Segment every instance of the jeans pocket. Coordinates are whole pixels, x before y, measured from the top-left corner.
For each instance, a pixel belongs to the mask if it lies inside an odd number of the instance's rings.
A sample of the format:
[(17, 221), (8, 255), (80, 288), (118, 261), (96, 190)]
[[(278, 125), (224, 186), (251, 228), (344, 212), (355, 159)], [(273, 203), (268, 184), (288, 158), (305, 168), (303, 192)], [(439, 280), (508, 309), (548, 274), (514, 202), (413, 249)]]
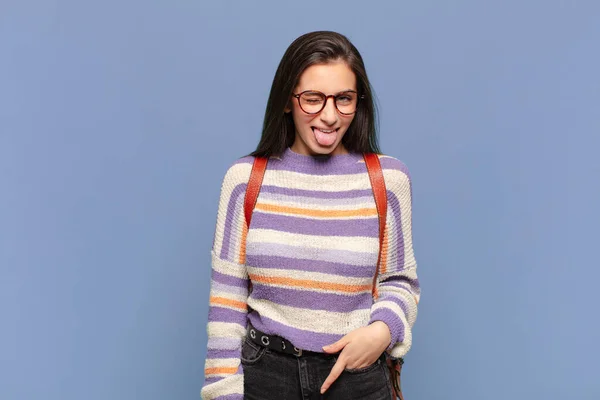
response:
[(345, 368), (345, 372), (347, 372), (351, 374), (354, 374), (367, 373), (378, 368), (382, 360), (378, 359), (373, 363), (365, 367), (359, 368)]
[(243, 365), (251, 365), (255, 364), (260, 360), (267, 350), (267, 348), (257, 345), (246, 338), (242, 343), (241, 356), (240, 360)]

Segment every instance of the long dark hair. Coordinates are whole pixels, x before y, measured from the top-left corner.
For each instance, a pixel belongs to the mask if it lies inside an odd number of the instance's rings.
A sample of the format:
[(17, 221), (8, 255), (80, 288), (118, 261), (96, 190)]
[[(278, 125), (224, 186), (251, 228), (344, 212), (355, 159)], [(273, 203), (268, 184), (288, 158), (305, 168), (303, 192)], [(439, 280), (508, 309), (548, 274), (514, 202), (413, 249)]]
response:
[(352, 122), (342, 139), (342, 143), (348, 151), (380, 153), (377, 135), (376, 107), (372, 88), (368, 79), (363, 60), (359, 52), (346, 36), (332, 31), (316, 31), (302, 35), (292, 42), (281, 59), (274, 78), (266, 108), (261, 139), (256, 150), (248, 155), (259, 157), (267, 157), (271, 155), (281, 155), (285, 149), (293, 144), (295, 137), (295, 128), (292, 115), (284, 112), (285, 108), (290, 105), (292, 93), (305, 69), (314, 64), (322, 64), (338, 60), (344, 61), (356, 76), (358, 93), (365, 97), (359, 100), (356, 113)]

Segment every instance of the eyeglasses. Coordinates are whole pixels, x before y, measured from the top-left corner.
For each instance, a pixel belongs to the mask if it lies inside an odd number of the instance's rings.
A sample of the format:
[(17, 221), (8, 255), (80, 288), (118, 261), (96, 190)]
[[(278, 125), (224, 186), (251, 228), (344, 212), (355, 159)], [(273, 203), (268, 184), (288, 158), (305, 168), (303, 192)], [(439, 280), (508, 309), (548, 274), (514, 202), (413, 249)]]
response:
[(350, 115), (356, 112), (358, 100), (364, 98), (364, 95), (359, 96), (356, 91), (346, 91), (333, 95), (326, 95), (321, 92), (313, 90), (308, 90), (297, 94), (293, 94), (293, 97), (297, 98), (300, 107), (306, 114), (318, 114), (323, 110), (329, 97), (333, 98), (336, 109), (343, 115)]

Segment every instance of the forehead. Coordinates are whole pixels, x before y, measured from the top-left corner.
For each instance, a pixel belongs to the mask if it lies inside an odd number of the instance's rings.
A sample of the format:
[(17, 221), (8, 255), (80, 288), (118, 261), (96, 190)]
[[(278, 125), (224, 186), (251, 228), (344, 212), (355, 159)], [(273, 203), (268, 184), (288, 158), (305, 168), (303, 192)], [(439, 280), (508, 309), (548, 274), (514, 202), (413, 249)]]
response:
[(325, 64), (316, 64), (309, 67), (301, 74), (297, 88), (298, 91), (311, 90), (317, 90), (328, 94), (350, 89), (356, 90), (356, 78), (354, 73), (345, 62), (332, 62)]

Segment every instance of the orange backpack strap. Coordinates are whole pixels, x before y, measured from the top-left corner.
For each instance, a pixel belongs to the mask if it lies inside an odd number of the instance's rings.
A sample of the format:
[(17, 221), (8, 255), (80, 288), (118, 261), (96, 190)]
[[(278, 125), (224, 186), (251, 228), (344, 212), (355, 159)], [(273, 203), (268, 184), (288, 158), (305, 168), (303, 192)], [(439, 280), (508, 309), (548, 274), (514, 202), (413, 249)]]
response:
[(375, 299), (378, 297), (377, 288), (377, 280), (381, 266), (380, 265), (382, 256), (385, 230), (387, 213), (387, 193), (383, 173), (378, 155), (374, 153), (364, 153), (363, 155), (367, 168), (375, 201), (379, 219), (379, 251), (376, 272), (374, 276), (372, 292)]
[(268, 161), (268, 158), (264, 157), (255, 157), (248, 184), (247, 185), (244, 202), (244, 210), (247, 229), (249, 228), (252, 214), (254, 208), (259, 194)]
[[(247, 230), (249, 229), (252, 215), (260, 190), (268, 161), (268, 157), (255, 157), (245, 194), (244, 203), (244, 211)], [(248, 283), (248, 287), (249, 291), (252, 291), (252, 282), (249, 278)]]

